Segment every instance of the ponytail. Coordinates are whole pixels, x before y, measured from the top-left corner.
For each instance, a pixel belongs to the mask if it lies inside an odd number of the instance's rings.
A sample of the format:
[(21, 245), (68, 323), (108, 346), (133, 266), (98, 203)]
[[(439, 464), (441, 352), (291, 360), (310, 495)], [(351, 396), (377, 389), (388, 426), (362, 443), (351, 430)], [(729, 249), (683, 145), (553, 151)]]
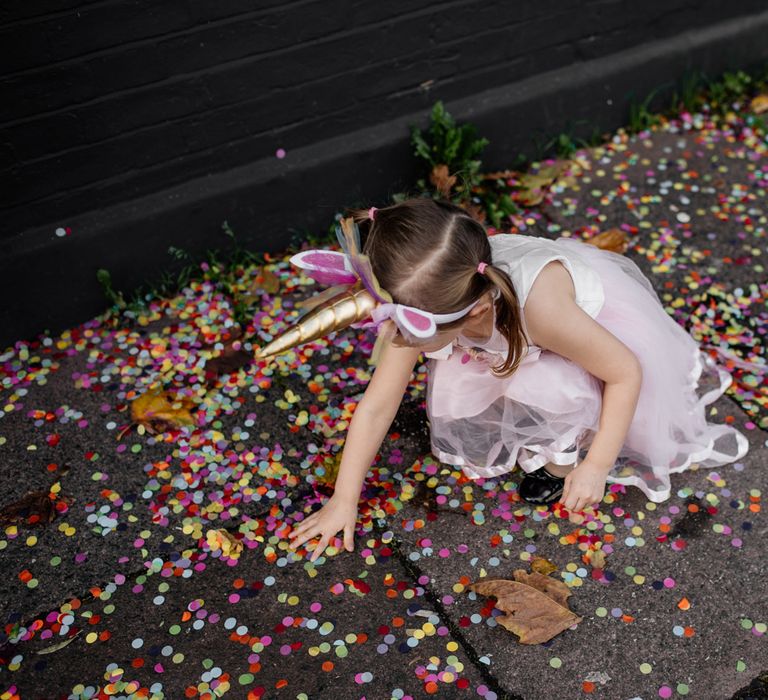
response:
[(505, 377), (510, 375), (517, 369), (526, 353), (527, 343), (522, 324), (522, 313), (517, 294), (509, 277), (504, 271), (491, 263), (487, 265), (483, 273), (500, 292), (499, 298), (495, 301), (496, 307), (496, 326), (508, 344), (508, 353), (504, 363), (500, 366), (492, 368), (493, 374), (499, 377)]

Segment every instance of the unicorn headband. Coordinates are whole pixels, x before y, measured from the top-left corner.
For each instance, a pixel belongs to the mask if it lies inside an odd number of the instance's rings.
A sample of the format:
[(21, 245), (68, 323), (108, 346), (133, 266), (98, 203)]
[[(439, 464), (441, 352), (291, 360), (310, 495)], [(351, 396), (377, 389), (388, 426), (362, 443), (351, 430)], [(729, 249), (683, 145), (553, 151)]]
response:
[[(463, 309), (452, 313), (436, 314), (410, 306), (394, 303), (390, 294), (380, 286), (373, 273), (369, 258), (360, 252), (360, 232), (352, 217), (346, 217), (336, 228), (337, 237), (344, 252), (320, 250), (307, 250), (292, 256), (289, 260), (319, 283), (333, 286), (314, 297), (309, 303), (310, 311), (297, 323), (286, 330), (257, 352), (257, 360), (281, 353), (297, 345), (315, 340), (331, 332), (349, 327), (375, 328), (377, 332), (384, 320), (391, 319), (405, 337), (416, 341), (431, 338), (437, 332), (437, 324), (455, 321), (467, 314), (481, 299), (475, 301)], [(483, 274), (487, 264), (479, 263), (478, 271)]]

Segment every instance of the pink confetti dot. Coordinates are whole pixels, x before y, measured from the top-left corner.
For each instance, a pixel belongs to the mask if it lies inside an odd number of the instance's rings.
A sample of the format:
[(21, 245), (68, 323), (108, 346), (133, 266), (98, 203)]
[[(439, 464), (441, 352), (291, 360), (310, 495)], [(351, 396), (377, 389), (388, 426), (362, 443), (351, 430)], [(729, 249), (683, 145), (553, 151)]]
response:
[(675, 581), (672, 577), (668, 577), (663, 580), (664, 587), (669, 588), (673, 588), (675, 585)]
[(282, 148), (278, 148), (275, 154), (277, 158), (281, 159), (285, 157), (286, 153), (286, 151)]
[(659, 697), (664, 698), (670, 698), (673, 692), (671, 687), (665, 685), (660, 687), (658, 693)]

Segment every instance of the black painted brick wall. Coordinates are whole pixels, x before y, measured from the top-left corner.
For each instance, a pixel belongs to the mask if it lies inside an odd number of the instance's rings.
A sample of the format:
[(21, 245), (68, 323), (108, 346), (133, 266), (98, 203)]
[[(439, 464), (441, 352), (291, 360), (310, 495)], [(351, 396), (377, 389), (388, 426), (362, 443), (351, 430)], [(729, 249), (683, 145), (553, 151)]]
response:
[(728, 3), (718, 0), (452, 0), (404, 0), (356, 2), (349, 0), (116, 0), (4, 0), (0, 8), (0, 232), (7, 237), (42, 224), (65, 225), (67, 217), (158, 190), (200, 176), (273, 155), (278, 148), (291, 149), (420, 110), (428, 110), (437, 98), (449, 101), (551, 69), (608, 54), (641, 43), (764, 9), (766, 0), (744, 0)]

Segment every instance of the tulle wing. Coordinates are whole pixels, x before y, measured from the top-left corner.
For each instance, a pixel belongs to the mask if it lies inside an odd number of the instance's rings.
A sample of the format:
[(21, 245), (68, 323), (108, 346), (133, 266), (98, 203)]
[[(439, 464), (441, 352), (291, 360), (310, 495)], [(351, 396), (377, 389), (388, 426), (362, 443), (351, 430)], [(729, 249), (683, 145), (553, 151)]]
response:
[(290, 258), (291, 263), (305, 270), (307, 275), (324, 285), (331, 286), (343, 284), (354, 284), (358, 278), (349, 257), (343, 253), (331, 251), (313, 249), (298, 253)]
[(373, 273), (369, 258), (360, 252), (360, 234), (357, 225), (351, 216), (341, 220), (341, 226), (336, 225), (336, 233), (340, 243), (347, 254), (352, 267), (367, 290), (380, 302), (392, 302), (391, 295), (381, 288)]

